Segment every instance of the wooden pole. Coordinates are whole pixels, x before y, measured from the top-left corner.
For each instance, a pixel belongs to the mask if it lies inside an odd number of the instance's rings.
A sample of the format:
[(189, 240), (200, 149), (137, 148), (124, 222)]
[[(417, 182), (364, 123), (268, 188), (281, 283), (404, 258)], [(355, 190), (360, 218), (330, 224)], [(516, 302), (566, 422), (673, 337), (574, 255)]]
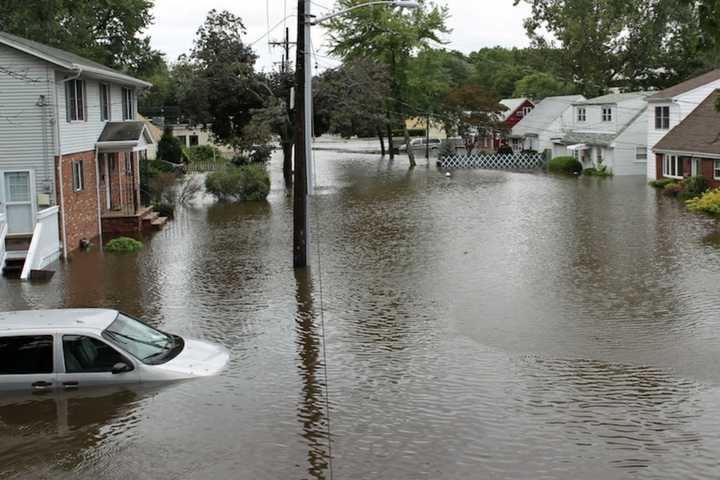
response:
[(306, 268), (308, 260), (308, 251), (307, 178), (307, 141), (306, 129), (310, 126), (306, 124), (306, 50), (310, 46), (306, 42), (306, 31), (309, 27), (306, 23), (309, 14), (310, 0), (298, 0), (296, 60), (295, 118), (295, 155), (293, 196), (294, 200), (293, 215), (293, 262), (294, 268)]

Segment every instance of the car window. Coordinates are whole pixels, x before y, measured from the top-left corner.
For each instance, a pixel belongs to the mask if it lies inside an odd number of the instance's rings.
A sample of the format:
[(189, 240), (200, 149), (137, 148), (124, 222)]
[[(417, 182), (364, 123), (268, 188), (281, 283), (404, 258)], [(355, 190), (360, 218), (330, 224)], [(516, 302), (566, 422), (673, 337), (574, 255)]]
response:
[(114, 365), (118, 363), (130, 364), (122, 355), (103, 341), (91, 337), (75, 335), (67, 335), (63, 337), (63, 350), (66, 373), (79, 373), (108, 372), (112, 371)]
[(15, 337), (4, 337), (0, 338), (0, 375), (47, 374), (53, 373), (53, 336), (17, 336)]
[(181, 352), (184, 347), (184, 341), (179, 337), (172, 336), (153, 328), (146, 324), (124, 314), (120, 313), (112, 324), (102, 333), (103, 337), (119, 348), (146, 364), (155, 365), (167, 362)]

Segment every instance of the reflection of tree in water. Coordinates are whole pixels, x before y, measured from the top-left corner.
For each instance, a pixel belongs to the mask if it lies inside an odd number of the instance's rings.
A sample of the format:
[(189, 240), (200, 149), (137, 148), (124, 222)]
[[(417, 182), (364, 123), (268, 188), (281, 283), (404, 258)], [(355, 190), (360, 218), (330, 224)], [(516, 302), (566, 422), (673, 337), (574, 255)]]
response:
[(124, 389), (102, 389), (87, 393), (60, 394), (54, 396), (27, 398), (18, 398), (16, 403), (4, 402), (0, 407), (0, 478), (30, 476), (29, 472), (36, 469), (62, 468), (71, 471), (80, 467), (87, 458), (87, 452), (100, 448), (108, 436), (125, 435), (140, 421), (134, 412), (143, 396), (142, 392)]
[(299, 419), (303, 428), (302, 435), (308, 443), (308, 472), (313, 479), (325, 479), (328, 471), (329, 449), (328, 427), (325, 409), (322, 373), (323, 366), (321, 352), (322, 345), (313, 304), (311, 276), (308, 271), (302, 272), (297, 271), (295, 275), (296, 279), (296, 288), (297, 310), (296, 320), (297, 342), (299, 357), (298, 369), (303, 383), (303, 389), (301, 401), (298, 407)]

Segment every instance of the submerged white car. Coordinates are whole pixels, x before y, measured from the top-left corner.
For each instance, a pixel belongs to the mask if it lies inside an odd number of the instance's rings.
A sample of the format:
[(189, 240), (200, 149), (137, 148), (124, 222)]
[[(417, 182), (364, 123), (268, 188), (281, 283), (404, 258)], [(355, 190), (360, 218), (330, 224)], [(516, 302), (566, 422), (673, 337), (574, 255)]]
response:
[(90, 309), (44, 310), (0, 313), (0, 391), (22, 391), (38, 393), (60, 390), (76, 390), (96, 386), (148, 383), (180, 380), (215, 375), (221, 372), (229, 360), (229, 352), (222, 346), (203, 341), (188, 339), (162, 332), (116, 310)]

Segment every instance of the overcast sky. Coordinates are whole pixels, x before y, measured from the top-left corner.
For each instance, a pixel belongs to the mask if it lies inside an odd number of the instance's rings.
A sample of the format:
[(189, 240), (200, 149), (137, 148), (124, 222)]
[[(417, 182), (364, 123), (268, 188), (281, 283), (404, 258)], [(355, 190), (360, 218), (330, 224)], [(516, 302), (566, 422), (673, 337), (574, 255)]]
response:
[[(269, 26), (281, 25), (269, 35), (271, 40), (281, 40), (283, 35), (282, 21), (285, 16), (295, 13), (297, 2), (293, 0), (209, 0), (204, 1), (188, 0), (155, 0), (155, 24), (148, 30), (154, 47), (166, 53), (168, 60), (173, 61), (181, 54), (190, 50), (197, 29), (210, 9), (229, 10), (242, 18), (247, 28), (247, 43), (252, 43), (266, 33), (269, 13)], [(521, 22), (529, 13), (529, 7), (523, 3), (515, 7), (512, 0), (435, 0), (440, 4), (446, 4), (450, 10), (449, 26), (454, 30), (447, 37), (448, 44), (446, 48), (468, 52), (487, 46), (522, 47), (529, 43)], [(254, 49), (259, 56), (258, 69), (269, 69), (281, 59), (281, 49), (268, 49), (267, 38), (255, 44)], [(325, 52), (325, 41), (322, 30), (317, 28), (313, 36), (314, 46), (322, 56)], [(334, 0), (313, 1), (313, 14), (321, 14), (334, 5)], [(320, 68), (338, 65), (334, 61), (319, 57)], [(295, 19), (291, 18), (286, 21), (293, 37)]]

